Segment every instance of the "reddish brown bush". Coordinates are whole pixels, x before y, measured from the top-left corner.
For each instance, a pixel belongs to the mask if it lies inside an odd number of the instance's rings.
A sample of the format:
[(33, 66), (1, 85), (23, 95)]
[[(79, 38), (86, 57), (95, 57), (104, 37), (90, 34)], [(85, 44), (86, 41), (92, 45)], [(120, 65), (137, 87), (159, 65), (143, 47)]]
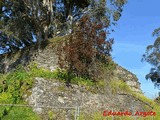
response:
[(77, 76), (85, 77), (94, 80), (98, 75), (97, 61), (101, 61), (102, 59), (105, 63), (105, 58), (110, 55), (110, 52), (112, 48), (111, 45), (112, 47), (113, 40), (110, 40), (106, 41), (106, 33), (103, 29), (103, 24), (100, 22), (96, 21), (92, 21), (92, 19), (88, 16), (86, 15), (80, 19), (79, 24), (75, 26), (73, 33), (69, 35), (66, 37), (66, 41), (61, 43), (58, 48), (59, 63), (60, 67), (66, 69), (70, 75), (70, 73), (72, 73)]

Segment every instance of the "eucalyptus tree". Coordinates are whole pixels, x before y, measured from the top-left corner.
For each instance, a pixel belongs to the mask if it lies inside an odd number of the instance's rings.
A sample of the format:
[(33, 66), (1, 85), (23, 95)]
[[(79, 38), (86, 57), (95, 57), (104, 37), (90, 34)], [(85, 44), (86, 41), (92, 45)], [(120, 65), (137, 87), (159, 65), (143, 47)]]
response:
[[(1, 34), (0, 38), (0, 42), (1, 48), (11, 51), (13, 51), (20, 48), (21, 47), (28, 46), (33, 44), (35, 39), (39, 45), (42, 41), (49, 39), (47, 38), (52, 37), (56, 36), (56, 32), (59, 30), (60, 32), (67, 25), (66, 23), (69, 17), (67, 16), (72, 16), (72, 13), (76, 11), (79, 7), (83, 8), (88, 6), (89, 2), (85, 2), (85, 0), (80, 1), (54, 0), (2, 0), (0, 3), (0, 23), (1, 27), (0, 30), (0, 34)], [(63, 35), (65, 34), (60, 34)]]
[[(83, 76), (94, 79), (97, 71), (96, 64), (96, 60), (102, 60), (108, 62), (106, 58), (108, 55), (109, 57), (112, 50), (113, 39), (108, 37), (112, 30), (112, 26), (116, 24), (120, 17), (123, 10), (123, 7), (127, 0), (2, 0), (0, 3), (0, 27), (0, 48), (9, 52), (13, 52), (22, 47), (26, 47), (36, 43), (39, 47), (41, 43), (49, 38), (53, 38), (56, 36), (67, 36), (66, 39), (65, 44), (63, 44), (58, 48), (60, 52), (63, 51), (63, 53), (59, 53), (59, 64), (66, 67), (69, 73), (71, 72), (79, 76)], [(63, 56), (65, 58), (60, 58)]]
[(143, 56), (142, 60), (147, 62), (152, 65), (152, 69), (151, 67), (150, 71), (151, 72), (146, 75), (146, 79), (149, 79), (154, 83), (155, 87), (160, 88), (160, 28), (158, 28), (154, 30), (153, 34), (154, 38), (155, 36), (156, 38), (155, 42), (151, 45), (149, 45), (147, 46), (145, 54)]
[(121, 14), (123, 5), (126, 3), (126, 0), (1, 0), (0, 3), (0, 49), (10, 52), (16, 51), (20, 48), (29, 46), (35, 43), (41, 44), (41, 42), (48, 39), (48, 38), (52, 38), (58, 35), (62, 36), (68, 34), (72, 34), (74, 26), (85, 14), (89, 14), (92, 16), (92, 20), (96, 19), (104, 23), (107, 29), (118, 20)]

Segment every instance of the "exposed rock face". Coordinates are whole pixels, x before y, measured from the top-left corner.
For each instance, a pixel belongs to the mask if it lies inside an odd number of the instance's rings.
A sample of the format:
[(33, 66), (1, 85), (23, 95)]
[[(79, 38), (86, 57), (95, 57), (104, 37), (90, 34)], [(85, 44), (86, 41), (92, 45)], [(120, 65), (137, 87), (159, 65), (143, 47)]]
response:
[[(130, 96), (126, 94), (121, 94), (113, 95), (109, 90), (105, 90), (107, 91), (103, 93), (97, 92), (99, 93), (91, 93), (93, 92), (87, 90), (84, 86), (73, 85), (70, 88), (66, 87), (64, 83), (50, 81), (42, 78), (35, 78), (35, 83), (34, 87), (29, 91), (33, 93), (28, 97), (26, 99), (30, 105), (34, 105), (33, 110), (39, 114), (43, 116), (43, 119), (47, 119), (48, 106), (49, 107), (51, 112), (57, 110), (54, 108), (64, 108), (71, 107), (75, 108), (76, 106), (80, 106), (81, 112), (84, 112), (91, 113), (96, 111), (103, 112), (103, 110), (111, 110), (113, 109), (119, 111), (117, 110), (125, 111), (127, 110), (133, 113), (137, 110), (141, 111), (145, 111), (144, 104), (143, 102), (137, 100), (132, 96)], [(61, 113), (67, 114), (67, 113), (66, 109), (62, 109)]]
[(18, 65), (28, 65), (29, 63), (34, 61), (34, 62), (38, 64), (39, 67), (42, 67), (48, 69), (52, 71), (57, 67), (57, 60), (56, 51), (56, 47), (51, 46), (53, 45), (48, 45), (44, 48), (46, 49), (37, 50), (37, 48), (36, 46), (32, 46), (28, 48), (23, 49), (18, 51), (17, 53), (5, 54), (0, 55), (0, 73), (4, 73), (15, 69)]
[(135, 76), (137, 75), (135, 75), (124, 68), (120, 67), (122, 66), (117, 65), (115, 71), (114, 70), (115, 75), (117, 78), (126, 82), (128, 86), (130, 86), (131, 89), (136, 92), (142, 93), (142, 90), (140, 88), (140, 83), (138, 82), (138, 78)]

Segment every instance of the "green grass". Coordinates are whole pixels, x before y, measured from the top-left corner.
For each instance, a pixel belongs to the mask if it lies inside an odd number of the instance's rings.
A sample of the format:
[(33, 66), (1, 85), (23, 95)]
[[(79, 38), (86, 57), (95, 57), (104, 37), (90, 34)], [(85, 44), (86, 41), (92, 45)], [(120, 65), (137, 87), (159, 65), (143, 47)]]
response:
[[(18, 67), (16, 71), (9, 73), (5, 74), (0, 74), (0, 104), (26, 104), (23, 99), (23, 95), (25, 94), (27, 90), (31, 88), (33, 84), (33, 79), (29, 73), (25, 71), (22, 67)], [(4, 106), (0, 106), (0, 119), (7, 120), (11, 120), (9, 119), (16, 120), (38, 120), (38, 115), (37, 115), (33, 112), (31, 108), (23, 107), (16, 107), (10, 106), (6, 107)]]
[(132, 95), (136, 98), (137, 98), (142, 101), (149, 104), (150, 106), (154, 106), (155, 104), (156, 103), (152, 100), (148, 98), (142, 94), (134, 92), (131, 92), (131, 96)]
[(0, 107), (0, 116), (1, 116), (0, 118), (3, 120), (39, 120), (41, 119), (37, 116), (39, 115), (37, 115), (33, 112), (31, 108), (23, 107)]
[(30, 76), (35, 77), (40, 77), (45, 78), (49, 80), (55, 81), (57, 80), (64, 83), (68, 81), (69, 79), (71, 84), (75, 84), (79, 86), (83, 86), (87, 88), (89, 90), (96, 87), (96, 88), (103, 89), (105, 86), (106, 85), (104, 80), (99, 80), (95, 82), (96, 81), (91, 80), (86, 78), (78, 77), (72, 74), (68, 74), (66, 70), (64, 70), (58, 69), (53, 72), (51, 72), (48, 70), (42, 68), (38, 68), (36, 64), (33, 64), (29, 66), (29, 72)]
[(142, 94), (137, 92), (132, 91), (132, 89), (126, 84), (127, 83), (122, 80), (118, 80), (116, 79), (114, 80), (115, 79), (111, 80), (108, 84), (108, 85), (110, 88), (113, 94), (117, 94), (119, 92), (127, 93), (128, 94), (134, 96), (134, 97), (139, 99), (140, 100), (145, 102), (151, 105), (152, 106), (154, 106), (155, 102), (152, 100), (148, 98)]
[(128, 85), (123, 81), (122, 80), (112, 79), (114, 80), (110, 80), (108, 83), (109, 88), (110, 87), (112, 94), (117, 94), (119, 91), (124, 92), (132, 92), (132, 91)]

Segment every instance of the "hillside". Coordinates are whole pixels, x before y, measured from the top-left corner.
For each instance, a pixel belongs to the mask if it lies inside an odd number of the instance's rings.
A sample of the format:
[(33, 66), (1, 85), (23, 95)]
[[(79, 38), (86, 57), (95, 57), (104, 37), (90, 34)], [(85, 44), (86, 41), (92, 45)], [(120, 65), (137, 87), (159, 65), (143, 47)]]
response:
[[(0, 72), (3, 74), (0, 74), (1, 89), (0, 100), (0, 104), (7, 104), (28, 105), (32, 107), (32, 109), (25, 107), (16, 107), (11, 106), (5, 107), (5, 105), (0, 109), (1, 111), (0, 118), (7, 120), (12, 117), (16, 120), (22, 120), (21, 117), (25, 120), (39, 120), (37, 119), (48, 120), (46, 119), (52, 120), (75, 119), (75, 109), (77, 106), (80, 110), (79, 119), (85, 120), (83, 119), (91, 120), (95, 119), (98, 120), (107, 119), (103, 115), (103, 110), (125, 111), (129, 111), (133, 113), (137, 111), (144, 111), (157, 110), (155, 107), (156, 103), (149, 99), (144, 96), (140, 88), (140, 83), (135, 75), (112, 61), (112, 62), (104, 67), (103, 79), (96, 82), (96, 83), (82, 78), (74, 77), (74, 75), (71, 79), (71, 87), (66, 87), (65, 80), (67, 76), (65, 72), (57, 69), (58, 65), (57, 63), (56, 48), (57, 42), (63, 38), (50, 39), (48, 43), (43, 44), (43, 47), (39, 50), (34, 46), (27, 48), (21, 50), (16, 53), (8, 54), (4, 54), (0, 56)], [(125, 119), (132, 119), (133, 117), (128, 117)], [(143, 116), (137, 116), (139, 117), (143, 119)]]

